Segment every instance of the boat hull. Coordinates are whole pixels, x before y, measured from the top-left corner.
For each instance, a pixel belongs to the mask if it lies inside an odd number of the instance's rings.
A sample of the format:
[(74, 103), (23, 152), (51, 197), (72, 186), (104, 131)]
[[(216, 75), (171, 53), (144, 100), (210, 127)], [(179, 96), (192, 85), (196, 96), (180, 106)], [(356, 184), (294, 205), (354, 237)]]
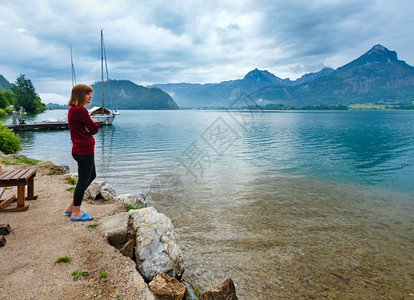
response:
[(92, 115), (90, 116), (92, 120), (96, 123), (106, 125), (112, 125), (113, 121), (114, 121), (115, 115), (111, 114), (112, 115)]

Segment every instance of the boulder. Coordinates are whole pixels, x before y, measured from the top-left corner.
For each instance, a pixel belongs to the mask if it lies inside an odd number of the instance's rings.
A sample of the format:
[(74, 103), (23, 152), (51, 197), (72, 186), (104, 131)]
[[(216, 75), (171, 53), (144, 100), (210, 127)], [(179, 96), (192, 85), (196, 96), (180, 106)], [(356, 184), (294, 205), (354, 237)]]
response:
[(160, 300), (181, 300), (184, 298), (186, 289), (184, 284), (180, 282), (176, 279), (171, 277), (164, 273), (161, 273), (154, 277), (152, 281), (147, 285), (156, 298)]
[(106, 237), (107, 237), (108, 241), (111, 245), (115, 246), (127, 243), (128, 225), (129, 215), (126, 211), (125, 213), (121, 213), (114, 215), (104, 217), (98, 221), (99, 228)]
[(119, 201), (124, 203), (124, 205), (134, 206), (135, 207), (140, 208), (147, 207), (148, 202), (147, 201), (144, 194), (142, 193), (135, 193), (133, 194), (126, 194), (120, 195), (114, 198), (115, 203), (116, 202)]
[(109, 184), (105, 183), (102, 187), (100, 193), (102, 199), (106, 201), (113, 201), (116, 196), (116, 192), (115, 191)]
[(113, 201), (116, 196), (116, 192), (115, 191), (110, 185), (105, 182), (101, 182), (97, 181), (98, 182), (92, 182), (85, 192), (84, 198), (87, 199), (92, 200), (96, 200), (101, 199), (105, 201)]
[(84, 196), (85, 199), (94, 200), (95, 200), (98, 195), (99, 194), (102, 187), (105, 183), (103, 182), (94, 182), (96, 181), (92, 182), (86, 190)]
[(235, 300), (237, 299), (235, 286), (231, 278), (227, 278), (218, 286), (217, 290), (209, 290), (201, 294), (201, 300)]
[(178, 244), (178, 238), (173, 225), (170, 219), (162, 213), (158, 213), (154, 207), (149, 207), (137, 210), (130, 210), (129, 213), (132, 218), (134, 229), (136, 233), (136, 243), (135, 252), (137, 268), (140, 273), (147, 281), (151, 281), (157, 274), (165, 273), (172, 277), (181, 278), (184, 270), (182, 253)]

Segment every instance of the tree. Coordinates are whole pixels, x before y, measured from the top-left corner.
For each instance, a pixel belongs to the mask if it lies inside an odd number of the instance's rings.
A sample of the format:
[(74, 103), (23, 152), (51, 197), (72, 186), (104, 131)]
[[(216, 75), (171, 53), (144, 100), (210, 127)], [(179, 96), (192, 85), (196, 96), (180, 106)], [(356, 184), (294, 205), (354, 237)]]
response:
[(30, 79), (26, 79), (24, 75), (20, 75), (16, 80), (16, 84), (12, 84), (11, 88), (15, 95), (16, 99), (15, 106), (18, 107), (23, 107), (27, 113), (38, 113), (44, 111), (46, 108), (45, 104), (41, 103), (41, 99), (35, 91), (35, 89)]
[(0, 108), (6, 108), (10, 105), (13, 105), (15, 101), (15, 97), (14, 93), (8, 90), (1, 90), (0, 93)]

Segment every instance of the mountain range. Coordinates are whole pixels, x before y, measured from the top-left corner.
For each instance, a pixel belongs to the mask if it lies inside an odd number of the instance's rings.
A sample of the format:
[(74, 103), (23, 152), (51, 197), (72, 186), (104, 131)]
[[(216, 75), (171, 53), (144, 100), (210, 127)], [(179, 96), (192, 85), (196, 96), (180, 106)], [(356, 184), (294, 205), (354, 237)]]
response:
[(357, 103), (388, 103), (411, 104), (414, 99), (414, 68), (398, 58), (396, 51), (391, 51), (381, 45), (376, 45), (363, 55), (349, 63), (336, 69), (325, 68), (318, 72), (306, 74), (296, 80), (282, 79), (265, 70), (252, 70), (242, 79), (206, 84), (175, 83), (150, 85), (150, 87), (157, 87), (170, 94), (180, 107), (226, 107), (243, 93), (247, 93), (258, 104), (274, 103), (295, 106), (330, 104), (340, 104), (347, 105)]
[[(128, 80), (110, 80), (105, 83), (105, 103), (118, 109), (170, 109), (202, 107), (227, 107), (241, 95), (248, 94), (254, 102), (261, 105), (276, 104), (299, 107), (310, 105), (341, 105), (374, 103), (380, 104), (414, 105), (414, 68), (398, 58), (397, 53), (389, 50), (381, 45), (375, 45), (363, 55), (338, 69), (325, 68), (318, 72), (306, 74), (296, 80), (282, 79), (267, 71), (255, 69), (249, 72), (241, 79), (205, 84), (177, 83), (157, 84), (146, 87), (138, 85)], [(93, 83), (94, 93), (92, 105), (101, 106), (101, 82)], [(10, 89), (10, 83), (0, 74), (0, 89)]]

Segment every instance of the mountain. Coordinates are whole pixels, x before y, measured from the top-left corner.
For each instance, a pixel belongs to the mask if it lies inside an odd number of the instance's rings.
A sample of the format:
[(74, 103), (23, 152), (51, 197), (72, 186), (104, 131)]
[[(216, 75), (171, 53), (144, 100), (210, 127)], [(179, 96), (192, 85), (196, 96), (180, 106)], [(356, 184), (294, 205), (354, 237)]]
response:
[[(127, 109), (158, 110), (163, 110), (178, 109), (178, 105), (174, 101), (168, 94), (157, 88), (147, 88), (136, 84), (127, 80), (111, 80), (104, 82), (105, 104), (106, 107), (120, 109)], [(97, 82), (91, 85), (94, 90), (91, 106), (101, 106), (101, 99), (102, 89), (101, 82)]]
[(372, 49), (353, 61), (337, 69), (325, 68), (318, 72), (306, 74), (296, 80), (282, 79), (265, 70), (252, 70), (242, 79), (227, 81), (215, 84), (191, 84), (187, 83), (171, 84), (158, 84), (151, 87), (157, 87), (170, 94), (181, 107), (208, 107), (221, 106), (226, 107), (235, 99), (244, 92), (248, 94), (260, 104), (273, 103), (296, 106), (330, 104), (375, 103), (398, 102), (402, 104), (411, 102), (414, 98), (414, 68), (403, 61), (399, 60), (395, 51), (391, 51), (381, 45), (375, 45)]
[(6, 80), (3, 75), (0, 75), (0, 90), (10, 90), (11, 84), (11, 83)]
[(297, 80), (293, 81), (293, 85), (298, 85), (303, 83), (310, 82), (320, 77), (325, 77), (329, 75), (335, 71), (334, 69), (329, 68), (325, 67), (327, 68), (323, 68), (321, 71), (314, 73), (309, 73), (305, 74)]
[(309, 105), (332, 104), (373, 103), (395, 103), (408, 104), (414, 100), (414, 68), (403, 61), (399, 60), (395, 51), (391, 51), (381, 45), (375, 45), (372, 49), (353, 61), (339, 68), (327, 76), (318, 78), (312, 81), (291, 87), (284, 87), (274, 86), (262, 88), (251, 95), (253, 99), (268, 102), (279, 103), (287, 105), (300, 106)]
[(314, 80), (317, 78), (329, 75), (334, 70), (329, 68), (325, 68), (319, 72), (306, 74), (294, 81), (287, 79), (282, 79), (265, 70), (258, 70), (257, 68), (247, 73), (242, 79), (219, 82), (221, 83), (198, 84), (182, 83), (156, 84), (148, 87), (157, 87), (170, 94), (175, 100), (180, 107), (227, 107), (231, 102), (244, 93), (250, 94), (262, 88), (272, 86), (292, 86)]

